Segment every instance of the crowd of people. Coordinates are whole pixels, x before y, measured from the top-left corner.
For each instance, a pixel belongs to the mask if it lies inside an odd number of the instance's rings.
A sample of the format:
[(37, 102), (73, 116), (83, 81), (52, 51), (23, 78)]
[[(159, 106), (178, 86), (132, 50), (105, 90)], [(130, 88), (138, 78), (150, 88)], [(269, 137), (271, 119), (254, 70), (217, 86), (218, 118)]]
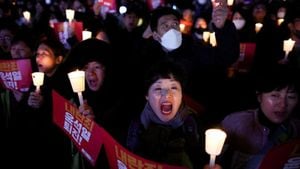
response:
[[(9, 145), (5, 151), (8, 155), (4, 158), (3, 163), (15, 158), (16, 163), (8, 163), (12, 168), (20, 163), (31, 168), (63, 168), (67, 169), (106, 168), (105, 157), (100, 156), (96, 166), (92, 166), (80, 154), (71, 141), (53, 121), (52, 91), (54, 90), (78, 107), (80, 113), (93, 120), (107, 131), (120, 143), (130, 151), (147, 159), (162, 163), (190, 168), (208, 168), (209, 157), (205, 150), (204, 133), (206, 129), (213, 127), (221, 128), (228, 134), (224, 149), (214, 168), (235, 169), (257, 169), (265, 154), (273, 147), (300, 136), (299, 95), (300, 80), (296, 77), (300, 72), (300, 3), (296, 0), (235, 0), (233, 5), (228, 5), (226, 0), (170, 0), (162, 1), (156, 6), (144, 0), (116, 0), (116, 7), (125, 6), (127, 11), (121, 12), (116, 8), (110, 9), (99, 1), (83, 0), (46, 0), (12, 1), (0, 0), (0, 60), (30, 59), (31, 70), (45, 73), (44, 83), (38, 91), (33, 84), (28, 91), (22, 91), (0, 88), (0, 125), (6, 139), (4, 146)], [(79, 39), (74, 29), (68, 29), (66, 34), (55, 32), (55, 23), (69, 22), (66, 16), (65, 9), (72, 9), (76, 12), (73, 21), (82, 23), (84, 29), (92, 32), (92, 37), (84, 40)], [(86, 88), (83, 94), (84, 102), (81, 104), (68, 79), (68, 73), (77, 69), (85, 71)], [(287, 54), (283, 49), (283, 41), (288, 39), (295, 40), (294, 48)], [(245, 60), (245, 44), (255, 45), (250, 52), (250, 59)], [(32, 14), (28, 21), (23, 15), (24, 10)], [(206, 39), (204, 32), (211, 32), (210, 41)], [(27, 138), (18, 133), (26, 131)], [(263, 24), (260, 29), (256, 28), (257, 23)], [(248, 66), (241, 67), (242, 63)]]

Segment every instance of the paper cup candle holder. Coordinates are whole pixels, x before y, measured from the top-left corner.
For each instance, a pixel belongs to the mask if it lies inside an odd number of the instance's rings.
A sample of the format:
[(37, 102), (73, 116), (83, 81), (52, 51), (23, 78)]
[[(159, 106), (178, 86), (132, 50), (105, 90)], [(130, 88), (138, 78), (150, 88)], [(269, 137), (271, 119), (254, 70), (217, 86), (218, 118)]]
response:
[(223, 131), (219, 129), (209, 129), (205, 131), (205, 150), (210, 156), (210, 161), (209, 165), (212, 169), (215, 164), (215, 162), (216, 156), (220, 154), (224, 144), (226, 137), (226, 133)]
[(82, 93), (85, 89), (85, 73), (86, 72), (77, 70), (69, 73), (68, 72), (68, 77), (71, 83), (71, 84), (73, 91), (74, 92), (78, 94), (80, 105), (83, 105), (83, 98)]
[(34, 86), (36, 86), (36, 92), (39, 92), (40, 90), (40, 86), (42, 86), (44, 81), (44, 73), (42, 72), (33, 72), (32, 74), (32, 78)]

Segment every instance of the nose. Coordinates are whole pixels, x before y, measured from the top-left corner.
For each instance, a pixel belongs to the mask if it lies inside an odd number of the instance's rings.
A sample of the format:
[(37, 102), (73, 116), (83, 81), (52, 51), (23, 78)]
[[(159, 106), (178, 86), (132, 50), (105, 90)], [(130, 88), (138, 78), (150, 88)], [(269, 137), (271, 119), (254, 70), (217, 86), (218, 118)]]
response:
[(284, 111), (287, 107), (288, 103), (287, 105), (287, 98), (284, 97), (280, 99), (278, 103), (278, 106), (280, 110)]
[(169, 89), (162, 89), (161, 93), (162, 95), (163, 96), (168, 97), (172, 95), (172, 94)]

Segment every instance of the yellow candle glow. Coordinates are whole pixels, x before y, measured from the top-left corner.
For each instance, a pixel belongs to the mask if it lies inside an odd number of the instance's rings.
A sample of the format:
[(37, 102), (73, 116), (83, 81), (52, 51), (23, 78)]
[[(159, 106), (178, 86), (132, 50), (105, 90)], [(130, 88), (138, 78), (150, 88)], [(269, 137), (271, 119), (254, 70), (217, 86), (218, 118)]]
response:
[(216, 156), (220, 154), (224, 144), (226, 137), (227, 136), (225, 132), (219, 129), (209, 129), (205, 131), (205, 150), (210, 156), (210, 167), (212, 168), (215, 164), (215, 160)]
[(72, 86), (73, 91), (76, 92), (81, 92), (85, 90), (85, 73), (86, 72), (77, 70), (69, 73), (68, 72), (68, 76)]
[(203, 34), (203, 40), (206, 42), (208, 42), (210, 36), (210, 32), (208, 31), (204, 31)]
[(228, 6), (232, 6), (234, 2), (234, 0), (227, 0), (227, 4)]
[(183, 32), (185, 28), (185, 25), (182, 23), (179, 24), (180, 30), (182, 32)]
[(92, 32), (90, 31), (85, 31), (87, 30), (83, 31), (82, 32), (82, 40), (90, 39), (92, 36)]
[(36, 92), (39, 92), (40, 90), (40, 86), (42, 86), (44, 81), (44, 73), (42, 72), (34, 72), (30, 75), (32, 75), (32, 78), (34, 86), (36, 86)]
[(255, 26), (255, 32), (258, 33), (261, 29), (263, 26), (263, 24), (261, 23), (256, 23)]
[(24, 11), (23, 14), (24, 17), (27, 22), (29, 22), (31, 17), (31, 13), (28, 11)]
[(284, 22), (284, 19), (280, 18), (282, 19), (277, 19), (277, 24), (280, 25)]
[(290, 53), (288, 52), (292, 51), (293, 48), (295, 44), (295, 41), (290, 38), (291, 39), (285, 40), (284, 39), (284, 44), (283, 49), (285, 52), (286, 53)]
[(66, 9), (65, 13), (66, 11), (66, 17), (70, 23), (71, 21), (72, 23), (73, 18), (74, 20), (75, 11), (71, 9)]
[(210, 38), (209, 36), (210, 43), (214, 48), (217, 44), (217, 43), (215, 35), (215, 32), (211, 33), (210, 34)]
[(85, 73), (86, 72), (77, 70), (69, 73), (68, 72), (68, 77), (71, 83), (71, 84), (73, 91), (73, 92), (77, 93), (79, 98), (80, 104), (81, 105), (83, 105), (83, 100), (82, 93), (85, 89)]

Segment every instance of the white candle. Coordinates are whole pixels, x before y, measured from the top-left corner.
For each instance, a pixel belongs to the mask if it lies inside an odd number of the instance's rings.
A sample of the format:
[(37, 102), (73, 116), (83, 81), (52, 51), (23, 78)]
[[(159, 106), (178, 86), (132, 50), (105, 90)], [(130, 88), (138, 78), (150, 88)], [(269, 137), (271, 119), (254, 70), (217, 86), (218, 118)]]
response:
[(90, 39), (92, 36), (92, 32), (90, 31), (85, 31), (87, 30), (83, 31), (82, 32), (82, 40)]
[(31, 13), (28, 11), (24, 11), (23, 14), (24, 17), (27, 22), (29, 22), (31, 17)]
[(280, 18), (281, 19), (277, 19), (277, 22), (278, 26), (282, 24), (284, 21), (284, 19)]
[(234, 2), (234, 0), (227, 0), (227, 4), (228, 6), (232, 6)]
[(74, 20), (75, 11), (71, 9), (66, 9), (65, 13), (66, 11), (66, 17), (70, 23), (71, 21), (72, 23), (73, 18)]
[(180, 22), (179, 28), (180, 26), (180, 31), (183, 32), (184, 32), (185, 28), (185, 24), (181, 23)]
[(44, 73), (42, 72), (34, 72), (31, 74), (32, 76), (34, 86), (36, 86), (36, 92), (39, 92), (40, 90), (40, 86), (42, 86), (44, 81)]
[(295, 44), (295, 41), (290, 38), (288, 40), (284, 40), (283, 51), (285, 51), (285, 58), (287, 58), (289, 52), (292, 51), (293, 48)]
[(210, 32), (208, 31), (204, 31), (203, 34), (203, 40), (206, 42), (208, 42), (210, 36)]
[(82, 93), (85, 89), (85, 73), (86, 72), (77, 70), (69, 73), (68, 72), (68, 77), (71, 83), (71, 84), (73, 91), (73, 92), (77, 93), (79, 98), (80, 104), (81, 105), (83, 104), (83, 100)]
[(216, 156), (220, 154), (224, 144), (226, 137), (226, 133), (223, 131), (219, 129), (209, 129), (205, 131), (205, 150), (209, 155), (210, 153), (210, 168), (212, 168), (215, 164), (215, 160)]
[(263, 26), (263, 24), (261, 23), (256, 23), (255, 26), (255, 32), (258, 33), (261, 29)]
[(210, 43), (214, 48), (217, 44), (216, 37), (215, 36), (215, 32), (211, 33), (210, 34), (210, 38), (209, 36), (210, 42)]

